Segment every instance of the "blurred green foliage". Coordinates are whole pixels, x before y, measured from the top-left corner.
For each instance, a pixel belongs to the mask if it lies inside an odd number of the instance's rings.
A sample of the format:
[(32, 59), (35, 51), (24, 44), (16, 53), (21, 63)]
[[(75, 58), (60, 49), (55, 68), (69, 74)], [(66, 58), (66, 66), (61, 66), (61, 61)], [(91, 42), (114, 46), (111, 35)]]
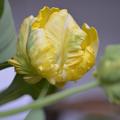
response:
[(120, 104), (120, 45), (109, 45), (106, 49), (104, 54), (100, 62), (100, 63), (97, 68), (97, 77), (105, 91), (110, 101), (111, 102), (115, 103)]
[(26, 120), (45, 120), (45, 114), (43, 110), (37, 109), (38, 110), (33, 110), (29, 113), (25, 119)]
[(9, 59), (9, 58), (13, 57), (13, 56), (16, 52), (16, 33), (14, 24), (13, 19), (11, 12), (11, 10), (8, 0), (0, 0), (0, 17), (1, 15), (0, 20), (0, 63), (2, 63)]

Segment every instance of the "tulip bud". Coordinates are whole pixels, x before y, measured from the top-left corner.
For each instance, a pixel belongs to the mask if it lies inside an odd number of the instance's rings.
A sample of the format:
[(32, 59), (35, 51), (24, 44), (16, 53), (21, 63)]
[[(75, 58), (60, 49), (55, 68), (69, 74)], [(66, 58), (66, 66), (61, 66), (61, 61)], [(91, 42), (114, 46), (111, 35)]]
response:
[(101, 84), (101, 85), (104, 89), (110, 101), (114, 103), (120, 104), (120, 54), (119, 49), (120, 51), (120, 45), (111, 45), (107, 47), (104, 55), (102, 58), (102, 59), (99, 65), (98, 64), (97, 73), (97, 77)]
[(17, 73), (22, 74), (24, 75), (24, 79), (30, 84), (34, 84), (38, 82), (43, 78), (47, 79), (51, 84), (55, 85), (60, 86), (64, 85), (67, 81), (73, 81), (77, 80), (83, 76), (95, 63), (96, 55), (98, 47), (98, 35), (96, 30), (94, 27), (90, 27), (86, 24), (83, 24), (82, 28), (81, 29), (72, 17), (67, 11), (66, 9), (52, 8), (44, 7), (39, 13), (37, 17), (35, 17), (31, 16), (25, 19), (21, 26), (21, 27), (18, 39), (17, 49), (17, 53), (15, 57), (9, 61), (15, 68)]

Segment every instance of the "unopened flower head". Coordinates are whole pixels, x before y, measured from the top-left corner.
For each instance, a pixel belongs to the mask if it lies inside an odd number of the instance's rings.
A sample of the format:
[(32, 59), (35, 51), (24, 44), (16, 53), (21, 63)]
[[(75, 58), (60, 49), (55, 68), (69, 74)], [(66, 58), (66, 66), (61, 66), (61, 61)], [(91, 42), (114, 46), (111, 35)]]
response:
[(25, 19), (22, 24), (21, 27), (18, 39), (17, 50), (16, 56), (12, 59), (8, 61), (14, 65), (17, 73), (22, 74), (24, 75), (24, 79), (29, 83), (35, 83), (40, 82), (41, 78), (45, 78), (52, 84), (59, 86), (63, 85), (68, 81), (74, 81), (79, 79), (80, 78), (94, 65), (97, 51), (98, 49), (98, 35), (96, 30), (94, 27), (90, 27), (86, 24), (83, 24), (81, 29), (66, 9), (44, 7), (44, 8), (40, 10), (37, 17), (30, 16)]
[(107, 95), (110, 102), (118, 104), (120, 104), (120, 54), (119, 49), (120, 51), (120, 46), (119, 44), (115, 45), (116, 44), (112, 45), (108, 45), (106, 48), (104, 55), (103, 55), (101, 60), (97, 68), (96, 76)]

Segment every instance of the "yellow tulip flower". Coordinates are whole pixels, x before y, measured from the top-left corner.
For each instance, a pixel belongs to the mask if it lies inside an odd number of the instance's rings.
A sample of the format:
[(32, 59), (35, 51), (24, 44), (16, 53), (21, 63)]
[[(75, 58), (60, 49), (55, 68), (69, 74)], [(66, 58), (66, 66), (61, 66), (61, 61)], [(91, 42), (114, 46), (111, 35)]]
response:
[(83, 76), (95, 63), (96, 55), (98, 47), (98, 35), (96, 30), (94, 27), (90, 27), (86, 24), (83, 24), (82, 28), (81, 29), (72, 17), (67, 11), (66, 9), (44, 7), (44, 8), (40, 10), (37, 17), (35, 17), (31, 16), (25, 19), (21, 26), (20, 33), (18, 38), (17, 51), (16, 56), (8, 61), (14, 66), (15, 66), (16, 72), (20, 74), (23, 74), (24, 78), (28, 83), (33, 84), (37, 83), (42, 79), (40, 78), (45, 78), (52, 84), (57, 86), (61, 86), (65, 84), (65, 83), (69, 81), (73, 81), (77, 80)]

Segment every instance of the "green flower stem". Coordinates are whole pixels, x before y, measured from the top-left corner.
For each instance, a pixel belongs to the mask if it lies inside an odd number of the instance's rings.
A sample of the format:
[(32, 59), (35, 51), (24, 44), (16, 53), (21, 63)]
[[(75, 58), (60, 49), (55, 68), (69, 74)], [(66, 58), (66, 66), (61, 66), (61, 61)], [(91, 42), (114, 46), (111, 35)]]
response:
[(32, 103), (28, 105), (18, 108), (10, 110), (4, 112), (0, 112), (0, 117), (3, 117), (19, 113), (19, 112), (23, 112), (30, 109), (34, 109), (41, 108), (56, 102), (56, 101), (61, 100), (66, 97), (68, 97), (74, 94), (86, 91), (92, 88), (94, 88), (98, 86), (99, 85), (101, 84), (97, 81), (95, 81), (81, 86), (80, 87), (76, 87), (69, 89), (65, 90), (61, 92), (50, 95), (49, 95), (46, 97), (39, 99)]
[(41, 91), (39, 96), (38, 99), (40, 99), (46, 96), (48, 92), (50, 84), (47, 82), (44, 87)]

